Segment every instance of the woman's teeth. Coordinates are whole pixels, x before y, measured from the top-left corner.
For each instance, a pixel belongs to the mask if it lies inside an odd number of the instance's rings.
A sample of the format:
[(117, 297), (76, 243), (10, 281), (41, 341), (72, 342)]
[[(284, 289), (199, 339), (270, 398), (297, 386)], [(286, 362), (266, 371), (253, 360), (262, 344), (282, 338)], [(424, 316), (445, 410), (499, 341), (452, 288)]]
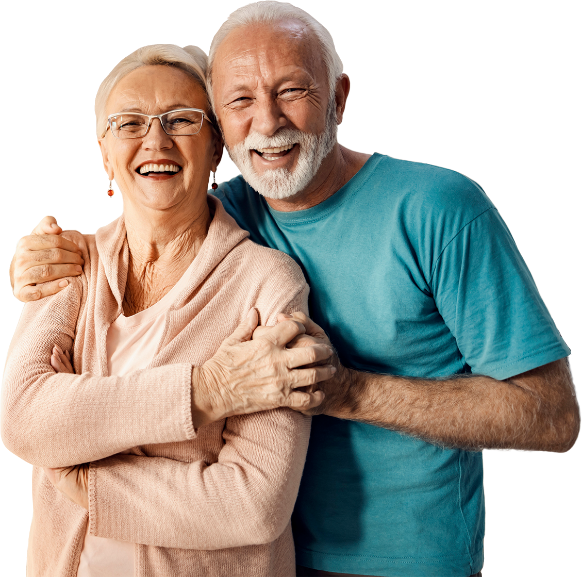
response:
[(180, 169), (180, 167), (176, 165), (170, 164), (163, 165), (159, 164), (147, 164), (139, 167), (139, 174), (146, 174), (150, 172), (172, 172), (177, 173)]

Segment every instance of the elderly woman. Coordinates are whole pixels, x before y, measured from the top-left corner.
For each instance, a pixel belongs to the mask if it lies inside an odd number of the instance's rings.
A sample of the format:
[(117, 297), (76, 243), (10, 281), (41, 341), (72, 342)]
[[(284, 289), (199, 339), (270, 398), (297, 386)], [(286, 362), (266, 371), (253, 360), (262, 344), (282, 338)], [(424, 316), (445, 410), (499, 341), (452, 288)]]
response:
[[(323, 345), (286, 351), (285, 344), (302, 330), (287, 320), (278, 333), (248, 343), (257, 311), (263, 324), (275, 324), (278, 314), (307, 310), (308, 288), (299, 268), (287, 255), (253, 244), (206, 189), (210, 172), (216, 170), (223, 147), (212, 121), (204, 81), (206, 57), (198, 48), (158, 45), (141, 48), (120, 62), (101, 85), (96, 99), (97, 129), (105, 170), (118, 183), (124, 202), (123, 216), (91, 236), (69, 236), (80, 248), (85, 263), (81, 276), (69, 279), (67, 288), (51, 298), (26, 305), (9, 352), (3, 394), (2, 436), (8, 448), (33, 465), (33, 515), (27, 567), (28, 576), (75, 577), (106, 576), (294, 576), (294, 553), (290, 522), (308, 443), (310, 419), (288, 408), (243, 414), (278, 406), (277, 379), (291, 379), (301, 387), (332, 376), (331, 365), (291, 370), (329, 357), (331, 351)], [(308, 403), (322, 400), (313, 393), (296, 391)]]

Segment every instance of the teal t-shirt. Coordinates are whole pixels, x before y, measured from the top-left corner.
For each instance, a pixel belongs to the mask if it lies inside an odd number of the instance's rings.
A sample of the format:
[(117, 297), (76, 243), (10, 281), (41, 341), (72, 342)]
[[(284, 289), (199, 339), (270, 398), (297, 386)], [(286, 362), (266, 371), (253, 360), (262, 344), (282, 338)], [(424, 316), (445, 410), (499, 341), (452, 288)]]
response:
[[(257, 243), (284, 251), (301, 265), (310, 287), (310, 314), (328, 333), (344, 365), (359, 370), (415, 377), (436, 378), (461, 373), (478, 373), (502, 380), (569, 355), (568, 350), (540, 297), (533, 280), (502, 218), (480, 187), (464, 176), (449, 170), (374, 154), (354, 177), (332, 197), (310, 209), (293, 212), (275, 212), (240, 176), (220, 186), (216, 193), (227, 210)], [(484, 511), (482, 453), (447, 449), (379, 427), (319, 415), (314, 418), (306, 465), (293, 518), (293, 527), (298, 564), (327, 571), (384, 576), (413, 577), (466, 577), (481, 570), (483, 563)]]

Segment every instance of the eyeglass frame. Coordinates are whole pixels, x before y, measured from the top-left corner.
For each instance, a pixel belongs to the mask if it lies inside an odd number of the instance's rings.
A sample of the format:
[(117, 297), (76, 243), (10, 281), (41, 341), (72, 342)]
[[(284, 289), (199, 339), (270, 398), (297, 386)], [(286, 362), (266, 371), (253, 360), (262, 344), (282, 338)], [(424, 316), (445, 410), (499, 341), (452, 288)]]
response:
[[(161, 126), (166, 135), (170, 137), (181, 136), (193, 136), (199, 134), (202, 129), (205, 118), (210, 125), (214, 126), (214, 124), (210, 119), (204, 110), (195, 108), (182, 108), (180, 109), (174, 109), (158, 115), (148, 115), (143, 113), (133, 112), (120, 112), (109, 115), (107, 119), (107, 127), (105, 133), (109, 128), (114, 137), (120, 139), (133, 139), (144, 138), (148, 133), (152, 123), (152, 119), (159, 118)], [(168, 134), (165, 128), (161, 117), (176, 112), (180, 112), (183, 111), (194, 111), (202, 113), (202, 121), (198, 132), (190, 134)], [(149, 118), (145, 134), (144, 135), (135, 137), (123, 138), (116, 136), (111, 127), (111, 120), (113, 117), (122, 115), (125, 114), (133, 114)]]

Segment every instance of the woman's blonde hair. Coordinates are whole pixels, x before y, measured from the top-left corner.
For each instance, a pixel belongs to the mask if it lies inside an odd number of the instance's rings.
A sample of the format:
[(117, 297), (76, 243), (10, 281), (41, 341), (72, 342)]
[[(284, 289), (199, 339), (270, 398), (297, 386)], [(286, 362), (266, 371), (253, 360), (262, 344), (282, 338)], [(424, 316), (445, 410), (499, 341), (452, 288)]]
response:
[(204, 90), (207, 97), (207, 113), (210, 117), (211, 122), (215, 122), (209, 100), (206, 84), (207, 56), (205, 52), (196, 46), (189, 46), (181, 47), (171, 44), (156, 44), (142, 47), (133, 52), (118, 63), (103, 81), (98, 89), (95, 101), (96, 129), (98, 138), (103, 138), (106, 132), (107, 124), (106, 104), (110, 94), (119, 81), (133, 71), (143, 66), (156, 65), (171, 66), (182, 70), (193, 77)]

